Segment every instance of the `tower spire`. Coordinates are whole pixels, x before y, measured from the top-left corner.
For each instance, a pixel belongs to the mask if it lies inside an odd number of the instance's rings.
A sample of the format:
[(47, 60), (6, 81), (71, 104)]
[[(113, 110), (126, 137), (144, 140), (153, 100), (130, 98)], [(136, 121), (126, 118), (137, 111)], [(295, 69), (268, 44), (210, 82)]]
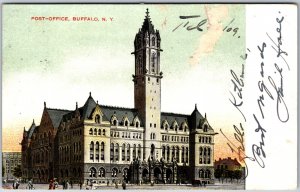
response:
[(146, 18), (149, 18), (149, 12), (147, 7), (146, 12)]

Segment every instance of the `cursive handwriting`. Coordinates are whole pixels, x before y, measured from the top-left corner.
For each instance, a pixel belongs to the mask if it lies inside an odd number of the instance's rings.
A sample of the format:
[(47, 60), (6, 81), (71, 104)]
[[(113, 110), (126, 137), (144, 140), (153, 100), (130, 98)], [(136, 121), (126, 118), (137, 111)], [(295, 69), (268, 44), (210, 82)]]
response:
[(255, 130), (255, 132), (259, 132), (260, 133), (261, 141), (260, 140), (259, 145), (255, 144), (252, 145), (252, 152), (256, 162), (257, 162), (260, 167), (264, 168), (265, 166), (263, 158), (266, 158), (266, 154), (263, 148), (265, 145), (264, 141), (265, 135), (263, 134), (267, 131), (265, 129), (261, 127), (260, 123), (254, 113), (253, 116), (258, 126)]
[[(180, 19), (187, 20), (186, 22), (182, 22), (175, 27), (172, 31), (173, 32), (174, 32), (180, 28), (180, 27), (185, 29), (188, 31), (196, 30), (201, 32), (204, 31), (204, 28), (208, 21), (208, 19), (206, 18), (201, 19), (197, 24), (191, 22), (194, 22), (189, 19), (199, 18), (202, 16), (198, 15), (189, 15), (187, 16), (179, 16)], [(238, 27), (233, 26), (235, 19), (233, 18), (223, 29), (224, 32), (228, 33), (232, 33), (232, 37), (233, 36), (237, 35), (238, 38), (240, 38), (240, 36), (236, 34), (238, 33), (239, 29)]]

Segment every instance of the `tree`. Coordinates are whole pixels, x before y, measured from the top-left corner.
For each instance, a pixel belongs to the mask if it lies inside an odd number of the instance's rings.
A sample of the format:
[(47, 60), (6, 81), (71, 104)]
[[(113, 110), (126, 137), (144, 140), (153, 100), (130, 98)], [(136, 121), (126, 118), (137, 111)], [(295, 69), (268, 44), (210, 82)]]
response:
[(242, 178), (242, 171), (240, 170), (235, 170), (234, 172), (234, 176), (236, 180), (237, 178), (237, 184), (239, 180), (240, 179)]
[(220, 169), (216, 169), (214, 175), (215, 175), (215, 179), (216, 177), (219, 181), (220, 183), (220, 179), (222, 174), (222, 170)]
[(18, 166), (14, 167), (13, 171), (13, 175), (17, 178), (21, 177), (22, 175), (21, 166), (20, 165), (16, 165)]

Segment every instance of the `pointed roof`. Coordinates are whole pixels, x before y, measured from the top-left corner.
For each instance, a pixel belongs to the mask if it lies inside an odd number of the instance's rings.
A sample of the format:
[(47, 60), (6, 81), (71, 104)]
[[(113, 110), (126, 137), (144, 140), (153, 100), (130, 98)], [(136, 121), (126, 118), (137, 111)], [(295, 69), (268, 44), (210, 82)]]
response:
[(193, 128), (198, 128), (199, 126), (200, 119), (201, 120), (203, 119), (203, 117), (200, 113), (197, 108), (197, 104), (195, 104), (195, 108), (190, 117), (190, 123)]
[(143, 25), (142, 26), (142, 32), (146, 33), (144, 32), (148, 31), (149, 35), (151, 33), (155, 33), (154, 27), (150, 18), (148, 8), (146, 10), (146, 14)]
[(32, 124), (29, 129), (28, 132), (28, 139), (30, 139), (31, 138), (34, 131), (36, 127), (34, 120), (33, 120)]
[(91, 93), (90, 91), (90, 94), (87, 100), (82, 108), (80, 108), (81, 114), (83, 118), (88, 118), (91, 114), (93, 110), (96, 106), (96, 103), (94, 99), (92, 98)]

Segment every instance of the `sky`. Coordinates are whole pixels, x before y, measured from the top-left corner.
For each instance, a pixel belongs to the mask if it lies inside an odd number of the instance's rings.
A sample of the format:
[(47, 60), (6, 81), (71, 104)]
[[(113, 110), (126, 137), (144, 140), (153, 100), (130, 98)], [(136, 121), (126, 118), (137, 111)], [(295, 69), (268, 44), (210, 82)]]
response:
[[(162, 52), (160, 64), (163, 75), (161, 91), (161, 106), (163, 112), (191, 114), (196, 103), (201, 114), (206, 114), (209, 122), (217, 133), (220, 129), (232, 136), (232, 124), (242, 119), (240, 115), (232, 106), (229, 100), (232, 87), (230, 69), (239, 69), (242, 62), (241, 56), (245, 51), (245, 10), (244, 5), (157, 5), (3, 5), (3, 24), (2, 109), (2, 151), (20, 151), (20, 144), (24, 127), (27, 131), (34, 118), (36, 125), (40, 122), (43, 109), (43, 102), (47, 102), (47, 107), (73, 110), (77, 101), (79, 106), (83, 105), (91, 92), (94, 99), (98, 100), (99, 104), (126, 107), (134, 107), (132, 74), (134, 74), (134, 56), (130, 54), (134, 49), (133, 44), (135, 36), (144, 21), (146, 8), (149, 8), (150, 16), (155, 28), (160, 31)], [(229, 148), (225, 148), (226, 143), (223, 137), (219, 134), (215, 137), (215, 159), (231, 155)], [(69, 17), (70, 21), (37, 21), (31, 17)], [(189, 21), (188, 25), (197, 26), (199, 22), (206, 19), (206, 23), (201, 26), (204, 31), (188, 30), (183, 27)], [(72, 21), (72, 17), (97, 17), (100, 21)], [(191, 15), (201, 16), (196, 18), (184, 19), (178, 17)], [(101, 21), (105, 17), (108, 21)], [(233, 33), (234, 27), (237, 32)]]

